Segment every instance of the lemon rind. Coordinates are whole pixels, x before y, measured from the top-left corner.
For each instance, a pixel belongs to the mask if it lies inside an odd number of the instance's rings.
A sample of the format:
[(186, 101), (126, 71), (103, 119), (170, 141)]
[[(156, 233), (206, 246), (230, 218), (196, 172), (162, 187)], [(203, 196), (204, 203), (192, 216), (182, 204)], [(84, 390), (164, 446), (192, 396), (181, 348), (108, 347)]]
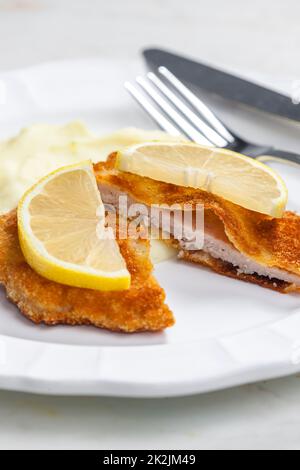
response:
[[(52, 179), (55, 174), (61, 174), (74, 170), (72, 169), (85, 170), (90, 174), (93, 169), (91, 160), (58, 169), (43, 178), (24, 194), (18, 206), (18, 227), (20, 246), (25, 258), (28, 263), (35, 271), (46, 279), (72, 287), (84, 288), (102, 291), (125, 290), (129, 289), (131, 282), (131, 275), (127, 269), (122, 269), (111, 273), (95, 269), (91, 267), (79, 265), (59, 260), (47, 252), (40, 240), (37, 239), (30, 227), (29, 207), (31, 201), (40, 191), (45, 184)], [(95, 185), (98, 191), (96, 180), (91, 178)], [(102, 203), (99, 192), (99, 204)]]
[[(121, 151), (117, 152), (116, 163), (116, 168), (122, 171), (126, 171), (126, 159), (130, 157), (144, 147), (170, 146), (168, 147), (185, 146), (208, 149), (215, 153), (220, 153), (227, 154), (244, 161), (250, 162), (253, 167), (261, 168), (264, 172), (269, 174), (276, 181), (277, 187), (280, 193), (279, 197), (271, 200), (272, 206), (267, 211), (257, 210), (257, 212), (263, 213), (272, 217), (279, 218), (284, 214), (288, 199), (288, 190), (283, 180), (279, 174), (270, 167), (256, 159), (240, 154), (228, 149), (222, 149), (205, 146), (189, 142), (177, 143), (179, 142), (158, 142), (140, 143), (126, 148)], [(199, 189), (206, 190), (202, 187), (199, 187)], [(170, 171), (172, 168), (172, 164), (170, 164)], [(255, 211), (254, 209), (248, 208), (251, 210)]]

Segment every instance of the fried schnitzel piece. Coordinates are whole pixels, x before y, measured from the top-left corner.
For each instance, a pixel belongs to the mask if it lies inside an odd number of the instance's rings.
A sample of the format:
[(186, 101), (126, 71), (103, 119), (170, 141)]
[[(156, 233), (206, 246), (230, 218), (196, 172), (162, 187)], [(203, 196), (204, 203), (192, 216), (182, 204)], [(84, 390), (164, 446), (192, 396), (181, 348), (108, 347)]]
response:
[(104, 203), (116, 204), (119, 195), (128, 194), (130, 203), (135, 202), (141, 203), (149, 207), (154, 204), (171, 206), (189, 204), (194, 208), (198, 204), (203, 205), (205, 222), (204, 245), (199, 249), (186, 248), (186, 240), (180, 239), (174, 240), (174, 233), (171, 233), (171, 243), (179, 250), (179, 258), (209, 267), (220, 274), (250, 282), (282, 292), (288, 292), (300, 289), (300, 216), (291, 212), (286, 212), (282, 219), (274, 218), (249, 210), (225, 200), (206, 191), (164, 183), (132, 174), (118, 171), (115, 167), (116, 154), (112, 154), (105, 163), (98, 164), (94, 167), (98, 184)]
[(45, 279), (35, 272), (26, 262), (21, 251), (19, 243), (16, 210), (0, 218), (0, 283), (5, 287), (8, 299), (15, 303), (23, 314), (35, 323), (44, 323), (48, 325), (64, 324), (75, 325), (92, 325), (114, 331), (130, 332), (145, 331), (160, 331), (175, 324), (172, 313), (165, 304), (165, 294), (152, 275), (153, 268), (149, 256), (150, 246), (148, 240), (118, 240), (120, 249), (132, 278), (131, 288), (127, 291), (117, 292), (102, 292), (65, 286)]

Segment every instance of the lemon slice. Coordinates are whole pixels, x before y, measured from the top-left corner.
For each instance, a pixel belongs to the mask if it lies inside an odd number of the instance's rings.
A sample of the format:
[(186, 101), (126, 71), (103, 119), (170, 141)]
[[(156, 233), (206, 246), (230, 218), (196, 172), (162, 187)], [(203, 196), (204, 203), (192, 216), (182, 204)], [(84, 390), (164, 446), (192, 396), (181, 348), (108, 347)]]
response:
[(110, 230), (105, 227), (105, 210), (97, 186), (91, 162), (85, 162), (58, 169), (41, 180), (24, 195), (19, 204), (18, 211), (18, 221), (20, 244), (26, 260), (31, 267), (42, 276), (53, 281), (66, 285), (103, 291), (128, 289), (130, 285), (130, 276), (118, 245)]
[(248, 209), (275, 217), (282, 217), (287, 201), (287, 189), (282, 179), (269, 167), (253, 159), (228, 150), (212, 148), (190, 143), (153, 143), (141, 144), (129, 147), (118, 152), (116, 167), (120, 170), (156, 180), (181, 186), (196, 188), (205, 190)]

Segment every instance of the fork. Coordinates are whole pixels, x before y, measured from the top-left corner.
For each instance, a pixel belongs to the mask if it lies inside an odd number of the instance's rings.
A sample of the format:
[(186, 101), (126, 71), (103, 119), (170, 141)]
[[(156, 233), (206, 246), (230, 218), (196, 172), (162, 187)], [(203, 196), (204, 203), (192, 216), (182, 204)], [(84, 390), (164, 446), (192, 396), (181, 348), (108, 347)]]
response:
[(152, 72), (147, 73), (146, 77), (140, 76), (136, 77), (136, 85), (126, 81), (124, 86), (132, 96), (161, 128), (172, 136), (179, 137), (183, 135), (192, 141), (204, 145), (229, 149), (264, 162), (275, 160), (293, 164), (300, 164), (300, 155), (294, 153), (278, 150), (272, 147), (258, 145), (247, 141), (237, 136), (222, 123), (212, 110), (166, 67), (160, 66), (156, 74)]

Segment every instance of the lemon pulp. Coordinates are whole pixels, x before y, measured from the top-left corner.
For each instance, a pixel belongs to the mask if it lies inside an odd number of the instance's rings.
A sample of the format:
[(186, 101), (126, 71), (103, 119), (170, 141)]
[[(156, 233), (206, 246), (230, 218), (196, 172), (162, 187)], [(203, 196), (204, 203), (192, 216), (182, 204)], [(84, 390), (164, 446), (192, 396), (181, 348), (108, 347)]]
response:
[(105, 228), (105, 211), (97, 186), (91, 162), (84, 162), (57, 170), (41, 180), (26, 193), (21, 200), (18, 207), (18, 221), (20, 244), (26, 260), (33, 269), (44, 277), (56, 282), (76, 287), (87, 288), (103, 291), (128, 289), (130, 285), (130, 276), (118, 245), (111, 231)]
[(118, 152), (116, 165), (119, 170), (135, 174), (171, 184), (205, 190), (248, 209), (275, 217), (281, 217), (284, 213), (287, 201), (287, 189), (281, 177), (269, 167), (256, 160), (228, 150), (212, 148), (190, 143), (158, 143), (152, 142), (129, 147)]

